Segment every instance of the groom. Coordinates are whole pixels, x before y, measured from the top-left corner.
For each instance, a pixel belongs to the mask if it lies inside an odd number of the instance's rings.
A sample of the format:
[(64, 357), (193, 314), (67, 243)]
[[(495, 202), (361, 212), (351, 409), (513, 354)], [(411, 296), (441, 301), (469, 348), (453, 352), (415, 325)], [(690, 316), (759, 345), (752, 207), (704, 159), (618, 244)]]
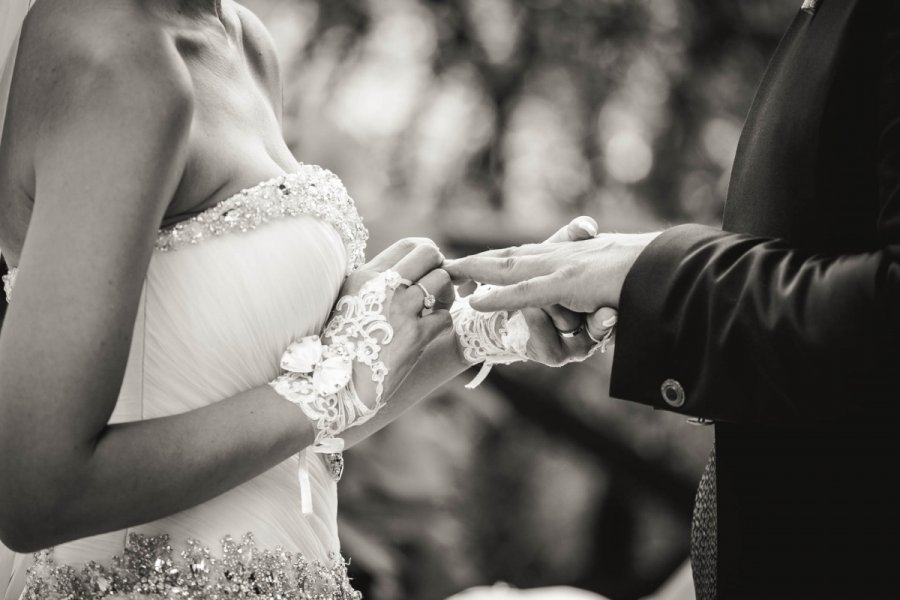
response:
[[(900, 3), (895, 0), (807, 0), (790, 26), (769, 67), (746, 122), (735, 161), (722, 230), (696, 225), (681, 225), (658, 234), (602, 235), (584, 241), (520, 247), (447, 262), (451, 276), (505, 286), (471, 301), (480, 310), (513, 309), (528, 305), (558, 304), (587, 315), (602, 307), (619, 308), (618, 328), (610, 394), (715, 423), (716, 448), (698, 494), (692, 550), (698, 599), (839, 598), (845, 599), (900, 598), (900, 224)], [(588, 316), (589, 333), (600, 338), (606, 326)]]

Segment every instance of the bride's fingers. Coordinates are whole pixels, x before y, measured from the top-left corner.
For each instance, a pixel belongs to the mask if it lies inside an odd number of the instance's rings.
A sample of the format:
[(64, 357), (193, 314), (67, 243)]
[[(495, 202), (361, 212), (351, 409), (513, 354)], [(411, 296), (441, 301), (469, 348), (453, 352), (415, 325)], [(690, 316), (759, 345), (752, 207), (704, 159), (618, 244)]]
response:
[(445, 310), (450, 308), (456, 299), (456, 293), (451, 279), (448, 273), (442, 269), (436, 269), (420, 280), (421, 285), (435, 296), (435, 301), (434, 310)]
[(429, 244), (422, 244), (412, 250), (393, 265), (388, 267), (399, 273), (401, 277), (415, 282), (433, 270), (441, 266), (444, 258), (440, 251), (436, 246)]
[(455, 299), (454, 289), (448, 273), (442, 269), (434, 269), (407, 289), (402, 295), (402, 301), (417, 312), (429, 307), (425, 307), (426, 292), (434, 298), (434, 303), (432, 307), (435, 311), (449, 309)]
[(380, 253), (365, 265), (365, 268), (377, 272), (382, 272), (394, 266), (404, 257), (420, 246), (427, 245), (437, 247), (435, 243), (429, 238), (404, 238), (396, 242)]
[(440, 310), (423, 317), (419, 321), (422, 333), (428, 338), (435, 338), (447, 331), (452, 330), (453, 326), (452, 318), (448, 310)]

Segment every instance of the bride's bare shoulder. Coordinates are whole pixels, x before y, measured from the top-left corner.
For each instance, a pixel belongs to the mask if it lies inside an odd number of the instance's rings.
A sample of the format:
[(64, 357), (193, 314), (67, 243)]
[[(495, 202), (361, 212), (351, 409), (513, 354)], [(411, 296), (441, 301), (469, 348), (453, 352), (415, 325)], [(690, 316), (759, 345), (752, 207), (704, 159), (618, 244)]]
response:
[[(0, 215), (4, 216), (0, 234), (8, 249), (21, 246), (39, 171), (74, 169), (89, 156), (101, 135), (108, 144), (120, 143), (123, 154), (144, 152), (147, 147), (181, 148), (194, 111), (194, 94), (189, 74), (166, 30), (140, 11), (137, 0), (38, 0), (25, 22), (17, 58), (3, 138), (12, 141), (0, 149)], [(68, 150), (70, 159), (61, 164), (56, 159)], [(176, 159), (155, 155), (144, 159), (162, 161)], [(12, 223), (7, 216), (21, 214), (21, 218)]]
[[(23, 26), (6, 123), (17, 153), (0, 157), (10, 168), (0, 170), (12, 176), (29, 172), (39, 157), (41, 141), (55, 143), (55, 138), (80, 123), (82, 131), (113, 114), (142, 114), (147, 125), (147, 135), (155, 135), (154, 131), (173, 132), (190, 118), (193, 108), (193, 88), (189, 72), (164, 27), (142, 8), (141, 0), (38, 0)], [(160, 120), (171, 120), (173, 127), (167, 127)]]
[(16, 87), (23, 93), (31, 92), (40, 95), (31, 99), (40, 103), (41, 98), (63, 100), (70, 86), (93, 85), (97, 80), (111, 77), (150, 80), (155, 84), (169, 82), (157, 92), (164, 95), (168, 89), (190, 92), (190, 77), (166, 29), (143, 6), (139, 0), (112, 2), (105, 0), (39, 0), (32, 8), (23, 28), (16, 70), (30, 75), (16, 78)]

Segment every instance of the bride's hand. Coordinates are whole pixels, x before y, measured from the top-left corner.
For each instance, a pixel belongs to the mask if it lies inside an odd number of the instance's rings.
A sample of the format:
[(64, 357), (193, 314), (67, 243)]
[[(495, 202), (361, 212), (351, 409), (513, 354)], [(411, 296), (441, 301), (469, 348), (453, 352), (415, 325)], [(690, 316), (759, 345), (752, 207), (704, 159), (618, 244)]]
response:
[[(452, 323), (448, 309), (454, 298), (454, 292), (448, 273), (439, 267), (445, 259), (433, 241), (422, 238), (406, 238), (397, 242), (382, 252), (347, 278), (340, 293), (340, 297), (358, 294), (365, 284), (387, 271), (394, 271), (414, 285), (400, 284), (393, 292), (388, 288), (382, 311), (393, 331), (390, 341), (384, 345), (384, 334), (376, 334), (381, 343), (380, 360), (388, 370), (384, 382), (383, 400), (387, 400), (410, 372), (426, 348), (433, 340), (452, 329)], [(375, 400), (375, 390), (371, 369), (355, 363), (353, 380), (360, 398), (368, 405)], [(430, 314), (423, 315), (425, 293), (422, 288), (435, 297), (435, 304)], [(338, 310), (334, 315), (340, 315), (342, 311)]]

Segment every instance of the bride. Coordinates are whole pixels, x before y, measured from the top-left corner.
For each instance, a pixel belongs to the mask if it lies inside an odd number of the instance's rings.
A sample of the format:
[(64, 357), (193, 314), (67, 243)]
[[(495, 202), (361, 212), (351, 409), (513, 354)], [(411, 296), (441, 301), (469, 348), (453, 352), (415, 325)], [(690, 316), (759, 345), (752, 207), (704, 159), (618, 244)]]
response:
[(0, 536), (0, 561), (11, 573), (0, 581), (0, 597), (33, 599), (282, 597), (301, 600), (359, 598), (347, 579), (336, 531), (336, 483), (342, 473), (341, 451), (368, 436), (466, 367), (529, 358), (552, 362), (583, 358), (596, 347), (585, 335), (558, 337), (557, 330), (576, 329), (578, 318), (558, 310), (486, 315), (474, 312), (456, 298), (437, 247), (427, 240), (403, 239), (363, 265), (367, 233), (340, 179), (320, 167), (297, 163), (280, 136), (281, 84), (271, 40), (254, 14), (230, 0), (39, 0), (4, 0), (0, 23), (0, 115), (6, 114), (0, 147), (0, 248), (11, 269), (4, 283), (9, 306), (0, 339)]

